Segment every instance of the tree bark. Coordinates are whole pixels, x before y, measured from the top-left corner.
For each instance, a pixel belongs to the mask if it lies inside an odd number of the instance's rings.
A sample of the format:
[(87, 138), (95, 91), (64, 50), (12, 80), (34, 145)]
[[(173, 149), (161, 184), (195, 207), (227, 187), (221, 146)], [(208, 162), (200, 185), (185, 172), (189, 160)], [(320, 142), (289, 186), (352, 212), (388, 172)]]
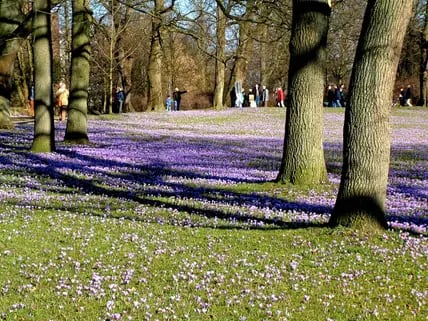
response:
[(12, 128), (13, 126), (10, 117), (10, 101), (12, 89), (12, 77), (14, 70), (14, 63), (23, 40), (27, 34), (20, 36), (18, 30), (24, 26), (25, 18), (21, 9), (22, 1), (10, 0), (4, 0), (0, 2), (0, 74), (0, 128), (5, 129)]
[(424, 28), (421, 34), (421, 54), (420, 87), (420, 98), (419, 105), (424, 106), (428, 106), (428, 3), (425, 4)]
[[(248, 64), (253, 51), (254, 43), (254, 39), (251, 35), (253, 28), (251, 21), (242, 21), (239, 25), (239, 41), (234, 64), (232, 68), (231, 75), (228, 87), (228, 92), (230, 92), (234, 86), (237, 81), (241, 82), (244, 88), (245, 79), (247, 71)], [(247, 14), (246, 17), (250, 19), (251, 14)]]
[[(341, 180), (335, 206), (330, 221), (331, 226), (343, 225), (350, 227), (371, 230), (377, 230), (386, 227), (385, 210), (385, 203), (390, 154), (390, 124), (389, 120), (394, 81), (406, 28), (412, 12), (412, 1), (404, 0), (368, 0), (350, 83), (349, 100), (345, 114), (343, 164)], [(376, 90), (376, 96), (366, 94)]]
[(67, 126), (64, 140), (69, 143), (78, 144), (85, 144), (89, 143), (87, 122), (88, 100), (88, 95), (90, 68), (90, 57), (91, 53), (90, 38), (90, 21), (89, 0), (72, 0), (72, 15), (73, 19), (72, 38), (71, 76), (70, 91), (70, 97), (69, 101)]
[(216, 49), (216, 60), (215, 81), (215, 85), (214, 98), (213, 105), (214, 109), (219, 110), (224, 109), (223, 97), (225, 76), (225, 64), (224, 60), (225, 42), (226, 18), (221, 9), (217, 6), (217, 25), (216, 36), (217, 40)]
[(155, 0), (155, 10), (154, 15), (152, 18), (152, 24), (151, 45), (150, 50), (148, 71), (149, 83), (148, 110), (157, 111), (165, 110), (163, 101), (162, 80), (162, 59), (163, 55), (161, 42), (162, 17), (160, 13), (164, 5), (164, 0)]
[(35, 14), (33, 20), (33, 34), (34, 40), (33, 47), (35, 94), (35, 115), (34, 138), (31, 150), (34, 152), (50, 152), (55, 151), (54, 111), (53, 106), (52, 71), (52, 57), (51, 34), (51, 24), (50, 20), (51, 4), (51, 0), (34, 0), (34, 8)]
[(325, 86), (324, 68), (325, 60), (325, 51), (329, 20), (331, 9), (327, 1), (315, 1), (293, 0), (293, 16), (292, 31), (290, 43), (290, 64), (288, 84), (288, 105), (287, 109), (283, 156), (279, 174), (277, 180), (283, 183), (290, 183), (298, 185), (309, 185), (322, 183), (327, 181), (327, 175), (322, 143), (323, 125), (323, 94)]

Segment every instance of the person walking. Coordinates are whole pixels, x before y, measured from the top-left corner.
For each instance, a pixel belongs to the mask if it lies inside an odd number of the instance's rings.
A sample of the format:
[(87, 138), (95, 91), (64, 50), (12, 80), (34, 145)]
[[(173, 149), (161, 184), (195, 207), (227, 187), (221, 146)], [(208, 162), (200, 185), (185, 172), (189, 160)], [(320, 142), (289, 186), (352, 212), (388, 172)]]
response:
[(60, 121), (65, 121), (67, 116), (68, 102), (69, 95), (69, 91), (66, 87), (65, 83), (64, 82), (60, 82), (59, 87), (55, 94), (55, 96), (57, 100), (57, 104), (59, 108), (60, 117)]
[(266, 87), (266, 86), (261, 87), (263, 88), (262, 93), (262, 104), (264, 107), (268, 107), (269, 95), (269, 91)]
[(118, 105), (118, 113), (122, 113), (123, 109), (123, 104), (125, 100), (125, 94), (122, 88), (121, 87), (117, 87), (116, 92), (116, 98)]
[(332, 87), (332, 85), (328, 85), (327, 94), (328, 107), (334, 107), (334, 91)]
[(405, 92), (403, 87), (401, 87), (399, 93), (399, 99), (398, 97), (400, 105), (400, 106), (404, 106), (406, 105), (405, 96)]
[(180, 110), (181, 102), (181, 98), (182, 94), (188, 93), (187, 92), (187, 90), (185, 90), (181, 91), (177, 88), (176, 87), (173, 93), (173, 100), (174, 100), (176, 105), (175, 110), (178, 111)]
[(172, 108), (173, 101), (170, 95), (168, 95), (166, 101), (166, 109), (169, 113), (171, 110), (171, 106)]
[(248, 97), (249, 103), (249, 107), (253, 108), (257, 108), (256, 97), (255, 99), (255, 94), (250, 87)]
[(285, 98), (283, 89), (281, 88), (283, 87), (278, 87), (277, 90), (277, 95), (278, 107), (283, 108), (284, 106), (284, 98)]
[(413, 106), (411, 100), (412, 102), (412, 91), (410, 83), (407, 87), (407, 88), (405, 92), (404, 98), (406, 106), (410, 106), (411, 107)]
[(337, 85), (334, 85), (334, 92), (333, 107), (342, 107), (340, 100), (341, 99), (340, 90)]
[(29, 113), (31, 117), (34, 117), (34, 107), (35, 93), (35, 89), (34, 85), (31, 85), (30, 87), (28, 99), (29, 107)]
[(260, 106), (261, 96), (261, 91), (260, 84), (256, 84), (253, 90), (253, 92), (255, 97), (256, 107), (259, 107)]

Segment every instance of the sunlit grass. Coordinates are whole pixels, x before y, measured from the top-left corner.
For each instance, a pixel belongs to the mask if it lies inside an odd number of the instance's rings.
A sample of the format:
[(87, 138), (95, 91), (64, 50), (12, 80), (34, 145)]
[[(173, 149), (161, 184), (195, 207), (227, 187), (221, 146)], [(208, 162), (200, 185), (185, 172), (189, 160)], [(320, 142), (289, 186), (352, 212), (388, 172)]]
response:
[[(256, 111), (213, 111), (134, 114), (92, 117), (89, 123), (91, 146), (66, 146), (59, 141), (57, 154), (35, 155), (27, 152), (33, 131), (30, 125), (19, 126), (15, 132), (0, 132), (1, 138), (11, 144), (0, 147), (0, 230), (0, 320), (240, 320), (326, 320), (424, 320), (428, 314), (427, 302), (428, 262), (427, 219), (427, 142), (417, 137), (426, 136), (428, 111), (393, 111), (393, 141), (391, 171), (387, 199), (388, 221), (392, 229), (374, 236), (345, 229), (331, 229), (326, 226), (337, 192), (340, 169), (341, 123), (343, 111), (326, 109), (325, 142), (330, 183), (324, 185), (298, 188), (274, 183), (280, 161), (283, 138), (284, 110), (262, 108)], [(400, 134), (402, 120), (415, 125), (413, 137)], [(64, 129), (62, 124), (56, 126), (60, 137)]]

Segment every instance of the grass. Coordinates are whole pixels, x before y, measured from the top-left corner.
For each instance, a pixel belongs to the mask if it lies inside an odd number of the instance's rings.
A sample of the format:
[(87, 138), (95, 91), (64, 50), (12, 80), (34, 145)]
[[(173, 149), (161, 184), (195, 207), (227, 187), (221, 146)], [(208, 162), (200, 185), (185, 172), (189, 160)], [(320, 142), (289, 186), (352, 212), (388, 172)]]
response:
[[(0, 320), (253, 320), (427, 320), (428, 240), (426, 236), (427, 198), (427, 142), (417, 137), (427, 137), (428, 110), (422, 109), (414, 112), (395, 110), (393, 116), (393, 150), (387, 200), (389, 230), (374, 236), (342, 228), (325, 228), (337, 190), (338, 172), (329, 172), (330, 183), (323, 186), (299, 188), (271, 183), (279, 165), (283, 131), (283, 110), (263, 109), (256, 111), (242, 111), (128, 114), (113, 118), (97, 117), (89, 121), (91, 146), (66, 146), (59, 142), (57, 153), (41, 155), (25, 152), (31, 141), (32, 129), (30, 125), (19, 125), (15, 132), (1, 132), (0, 163)], [(329, 168), (336, 168), (340, 145), (340, 113), (326, 109), (326, 160)], [(414, 137), (399, 135), (413, 123)], [(60, 141), (64, 124), (56, 124)], [(191, 126), (185, 126), (191, 118)]]

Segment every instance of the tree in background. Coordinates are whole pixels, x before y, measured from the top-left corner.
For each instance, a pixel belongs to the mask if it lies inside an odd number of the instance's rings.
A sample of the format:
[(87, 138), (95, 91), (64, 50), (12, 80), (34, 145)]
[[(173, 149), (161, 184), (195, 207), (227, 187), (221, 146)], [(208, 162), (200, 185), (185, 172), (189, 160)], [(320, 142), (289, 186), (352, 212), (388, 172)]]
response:
[(224, 104), (223, 100), (225, 77), (225, 50), (226, 40), (225, 35), (227, 22), (226, 17), (223, 12), (219, 6), (217, 6), (217, 14), (216, 37), (216, 45), (215, 78), (215, 83), (214, 94), (213, 107), (217, 110), (224, 109)]
[(51, 8), (51, 0), (35, 0), (33, 6), (34, 13), (33, 20), (33, 46), (34, 68), (35, 96), (35, 114), (34, 137), (33, 143), (31, 147), (31, 151), (36, 152), (50, 152), (55, 151), (55, 139), (53, 101), (52, 72), (52, 57), (51, 34), (51, 20), (50, 16)]
[(4, 0), (0, 2), (0, 90), (0, 128), (9, 128), (13, 127), (10, 118), (10, 100), (12, 92), (12, 78), (14, 74), (14, 66), (17, 54), (21, 47), (23, 40), (31, 33), (31, 15), (25, 13), (26, 5), (26, 1)]
[(327, 1), (293, 0), (293, 19), (290, 46), (290, 62), (288, 86), (288, 95), (289, 99), (287, 108), (283, 155), (280, 169), (277, 180), (282, 183), (289, 183), (301, 185), (321, 183), (327, 181), (327, 174), (322, 144), (323, 124), (323, 95), (325, 84), (325, 51), (330, 13), (332, 9)]
[(334, 1), (332, 4), (332, 11), (328, 35), (328, 46), (326, 51), (327, 55), (326, 68), (326, 78), (329, 83), (333, 83), (338, 85), (343, 83), (348, 84), (355, 55), (356, 47), (361, 29), (365, 6), (366, 6), (366, 0), (348, 0), (346, 1)]
[(162, 43), (163, 14), (171, 8), (164, 8), (164, 0), (154, 0), (154, 9), (152, 18), (152, 24), (150, 48), (150, 52), (148, 66), (149, 96), (148, 94), (148, 110), (159, 111), (164, 109), (162, 82), (162, 72), (163, 58)]
[(418, 9), (422, 12), (423, 22), (423, 27), (421, 31), (421, 38), (420, 53), (421, 56), (420, 61), (421, 61), (420, 68), (420, 94), (419, 105), (423, 106), (428, 107), (428, 1), (424, 1), (423, 5)]
[(72, 14), (73, 20), (72, 27), (72, 44), (71, 67), (71, 72), (70, 93), (68, 111), (68, 117), (64, 141), (70, 143), (81, 144), (85, 144), (89, 142), (88, 135), (87, 121), (88, 103), (88, 95), (90, 68), (91, 51), (90, 42), (90, 32), (91, 14), (89, 8), (89, 0), (72, 0)]
[[(345, 112), (343, 159), (343, 165), (340, 185), (335, 206), (330, 221), (331, 226), (343, 225), (356, 228), (369, 229), (377, 229), (386, 227), (385, 210), (385, 203), (390, 154), (390, 125), (389, 121), (393, 86), (406, 28), (412, 12), (412, 1), (404, 0), (369, 0), (367, 5), (351, 78), (348, 105)], [(376, 89), (376, 96), (366, 95)]]

